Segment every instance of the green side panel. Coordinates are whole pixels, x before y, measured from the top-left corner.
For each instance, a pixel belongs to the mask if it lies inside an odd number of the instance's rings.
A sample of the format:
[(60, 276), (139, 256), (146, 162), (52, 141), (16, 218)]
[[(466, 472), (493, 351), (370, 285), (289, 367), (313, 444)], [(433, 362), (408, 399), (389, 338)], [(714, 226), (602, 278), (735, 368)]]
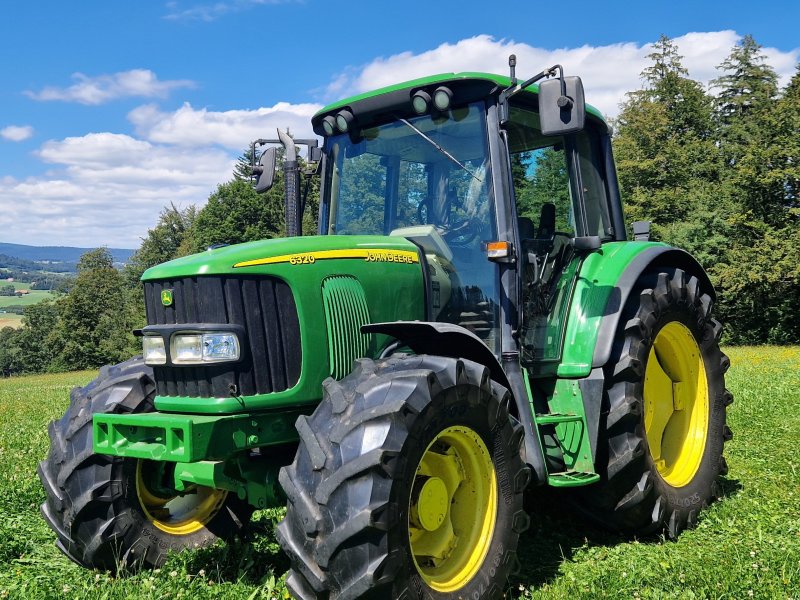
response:
[[(400, 90), (438, 84), (456, 79), (479, 79), (489, 81), (504, 89), (512, 84), (510, 77), (495, 74), (478, 72), (462, 72), (460, 73), (444, 73), (429, 76), (388, 86), (347, 98), (328, 105), (319, 111), (314, 117), (344, 107), (365, 99)], [(588, 113), (597, 117), (605, 123), (605, 119), (599, 110), (587, 104), (586, 109)], [(521, 93), (526, 94), (538, 94), (538, 85), (534, 84)]]
[(613, 294), (619, 293), (616, 286), (621, 275), (631, 262), (642, 252), (653, 246), (663, 247), (667, 244), (651, 242), (612, 242), (604, 244), (601, 249), (587, 256), (580, 268), (567, 318), (561, 362), (556, 372), (559, 378), (579, 378), (588, 376), (591, 370), (593, 357), (600, 325)]
[(370, 336), (360, 333), (360, 326), (370, 322), (369, 310), (363, 288), (355, 278), (348, 276), (333, 276), (323, 282), (322, 291), (329, 345), (330, 375), (337, 380), (342, 378), (350, 372), (353, 362), (357, 358), (366, 356)]
[[(283, 279), (292, 290), (299, 315), (302, 358), (301, 374), (296, 386), (281, 392), (252, 396), (217, 398), (200, 398), (173, 396), (157, 396), (154, 403), (159, 411), (187, 413), (218, 414), (274, 409), (318, 402), (321, 396), (321, 382), (334, 371), (331, 360), (334, 353), (328, 343), (340, 343), (341, 337), (328, 338), (329, 321), (326, 315), (323, 289), (328, 278), (344, 278), (351, 282), (351, 290), (345, 294), (338, 286), (336, 293), (352, 326), (354, 319), (365, 318), (364, 322), (380, 322), (402, 320), (421, 320), (425, 318), (424, 279), (417, 246), (402, 237), (382, 236), (312, 236), (267, 240), (223, 247), (165, 263), (147, 270), (141, 278), (145, 281), (209, 275), (264, 275)], [(337, 351), (337, 368), (351, 368), (351, 356), (377, 356), (387, 338), (382, 336), (368, 336), (365, 352), (362, 341), (350, 340), (348, 352)], [(359, 301), (352, 289), (361, 288)], [(344, 329), (354, 336), (352, 327)]]
[(224, 416), (176, 415), (157, 412), (141, 414), (96, 414), (93, 418), (93, 448), (95, 453), (124, 457), (186, 463), (201, 461), (215, 461), (224, 460), (242, 451), (254, 448), (293, 442), (297, 440), (297, 433), (294, 425), (298, 416), (309, 411), (292, 410), (288, 411)]

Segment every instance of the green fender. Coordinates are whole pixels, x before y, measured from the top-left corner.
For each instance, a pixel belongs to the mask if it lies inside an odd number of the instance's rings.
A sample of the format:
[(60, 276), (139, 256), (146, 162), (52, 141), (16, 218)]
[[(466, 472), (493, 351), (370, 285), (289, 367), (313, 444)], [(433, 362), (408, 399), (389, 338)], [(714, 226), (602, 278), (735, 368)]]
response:
[(603, 367), (608, 361), (622, 312), (630, 294), (643, 272), (656, 267), (677, 267), (697, 277), (703, 289), (715, 297), (713, 287), (708, 276), (700, 264), (689, 253), (662, 243), (629, 241), (605, 243), (600, 250), (587, 256), (580, 267), (567, 320), (562, 357), (557, 373), (559, 378), (587, 378), (593, 368)]

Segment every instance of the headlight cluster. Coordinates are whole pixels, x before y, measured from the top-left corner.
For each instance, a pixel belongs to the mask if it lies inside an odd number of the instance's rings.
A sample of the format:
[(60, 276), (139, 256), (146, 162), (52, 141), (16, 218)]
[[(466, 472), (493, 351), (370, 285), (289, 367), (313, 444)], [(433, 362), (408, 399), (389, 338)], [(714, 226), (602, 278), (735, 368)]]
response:
[[(201, 333), (175, 333), (170, 336), (170, 356), (172, 363), (182, 365), (237, 361), (240, 357), (240, 344), (236, 334), (228, 332), (205, 332)], [(149, 365), (162, 365), (167, 363), (167, 356), (164, 338), (160, 336), (146, 335), (143, 339), (143, 352), (145, 363)]]

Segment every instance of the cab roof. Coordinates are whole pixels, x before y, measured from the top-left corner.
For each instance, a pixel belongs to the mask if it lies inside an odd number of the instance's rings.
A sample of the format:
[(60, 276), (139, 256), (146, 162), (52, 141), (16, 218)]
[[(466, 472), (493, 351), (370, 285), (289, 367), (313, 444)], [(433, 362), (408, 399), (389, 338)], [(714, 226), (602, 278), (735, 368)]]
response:
[[(442, 73), (399, 83), (384, 87), (340, 100), (326, 106), (316, 113), (313, 118), (314, 122), (324, 114), (328, 113), (363, 100), (377, 97), (389, 93), (410, 88), (434, 85), (455, 80), (480, 80), (493, 83), (502, 89), (511, 86), (510, 77), (495, 74), (479, 72), (463, 72), (459, 73)], [(598, 109), (586, 103), (586, 112), (599, 119), (607, 125), (605, 118)], [(522, 92), (522, 94), (538, 94), (538, 84), (534, 84)]]

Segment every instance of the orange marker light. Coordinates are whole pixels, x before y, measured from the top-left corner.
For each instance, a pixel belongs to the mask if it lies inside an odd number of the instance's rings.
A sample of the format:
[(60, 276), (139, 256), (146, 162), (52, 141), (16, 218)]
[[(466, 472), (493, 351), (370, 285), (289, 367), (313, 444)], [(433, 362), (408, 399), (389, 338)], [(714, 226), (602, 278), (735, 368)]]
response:
[(487, 255), (490, 260), (509, 257), (511, 246), (510, 242), (504, 241), (493, 241), (487, 243)]

